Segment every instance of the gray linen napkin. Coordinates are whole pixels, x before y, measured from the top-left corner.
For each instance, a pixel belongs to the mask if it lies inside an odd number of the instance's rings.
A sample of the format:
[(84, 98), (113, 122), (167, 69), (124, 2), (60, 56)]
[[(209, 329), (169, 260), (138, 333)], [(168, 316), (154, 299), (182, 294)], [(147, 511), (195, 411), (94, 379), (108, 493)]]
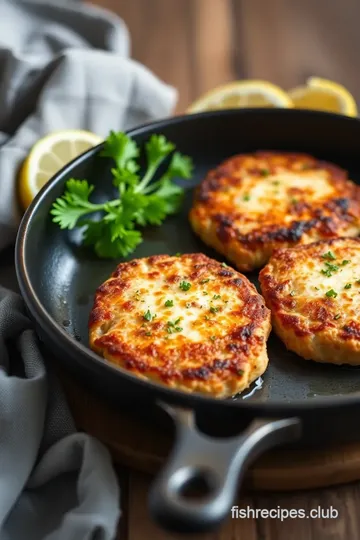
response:
[[(67, 128), (87, 129), (104, 136), (112, 129), (124, 129), (169, 115), (175, 105), (176, 93), (145, 68), (129, 58), (129, 36), (124, 23), (112, 13), (76, 1), (0, 0), (0, 181), (0, 249), (13, 244), (21, 215), (16, 200), (16, 173), (28, 151), (38, 138), (51, 131)], [(76, 432), (59, 385), (51, 370), (51, 361), (45, 361), (20, 296), (0, 288), (0, 540), (113, 540), (120, 513), (118, 485), (108, 452), (100, 443), (89, 436)]]
[(152, 120), (168, 116), (176, 102), (176, 91), (162, 82), (147, 69), (128, 57), (130, 49), (128, 31), (120, 18), (102, 9), (77, 2), (62, 0), (0, 0), (0, 144), (4, 143), (0, 151), (0, 250), (14, 240), (20, 219), (15, 190), (15, 176), (22, 161), (38, 138), (52, 131), (70, 128), (87, 129), (105, 137), (110, 129), (127, 129)]

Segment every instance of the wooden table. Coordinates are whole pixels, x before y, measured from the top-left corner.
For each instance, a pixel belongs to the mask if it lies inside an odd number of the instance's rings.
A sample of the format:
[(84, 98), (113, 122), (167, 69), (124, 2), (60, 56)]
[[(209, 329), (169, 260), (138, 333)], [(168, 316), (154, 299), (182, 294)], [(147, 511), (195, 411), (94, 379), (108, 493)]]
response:
[[(134, 0), (92, 0), (116, 12), (127, 22), (132, 38), (132, 55), (180, 91), (177, 112), (182, 112), (190, 102), (203, 92), (219, 84), (238, 78), (263, 78), (287, 88), (303, 81), (312, 74), (340, 81), (349, 89), (360, 104), (360, 35), (358, 28), (360, 17), (360, 3), (355, 0)], [(289, 519), (283, 522), (271, 519), (229, 520), (218, 533), (195, 537), (205, 540), (289, 540), (360, 539), (360, 483), (347, 486), (302, 494), (244, 494), (238, 506), (250, 505), (254, 508), (312, 508), (333, 506), (340, 512), (337, 520)], [(163, 532), (150, 521), (147, 511), (146, 499), (150, 479), (142, 474), (128, 471), (119, 471), (122, 488), (121, 504), (123, 512), (120, 525), (119, 540), (170, 540), (178, 537)]]

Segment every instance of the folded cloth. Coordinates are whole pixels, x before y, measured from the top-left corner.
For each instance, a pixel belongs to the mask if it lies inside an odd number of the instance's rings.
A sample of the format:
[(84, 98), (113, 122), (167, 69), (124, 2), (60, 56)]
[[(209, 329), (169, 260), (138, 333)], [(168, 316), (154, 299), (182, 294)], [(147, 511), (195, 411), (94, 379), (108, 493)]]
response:
[[(0, 186), (0, 249), (13, 243), (21, 216), (16, 199), (16, 173), (28, 151), (38, 138), (54, 130), (74, 128), (90, 130), (104, 137), (110, 129), (124, 129), (169, 115), (175, 103), (177, 93), (145, 68), (129, 58), (129, 36), (124, 23), (113, 14), (101, 9), (66, 0), (0, 0)], [(0, 288), (0, 540), (113, 540), (120, 513), (119, 490), (108, 452), (99, 442), (85, 434), (77, 433), (57, 380), (51, 370), (51, 361), (43, 359), (37, 338), (25, 313), (22, 299), (17, 295)]]
[(105, 540), (114, 538), (119, 515), (119, 492), (116, 478), (107, 450), (97, 441), (88, 435), (77, 433), (60, 388), (48, 365), (44, 362), (36, 336), (26, 315), (22, 299), (19, 295), (0, 288), (0, 536), (1, 540)]
[(99, 8), (68, 0), (0, 0), (0, 145), (0, 177), (2, 194), (0, 200), (0, 249), (14, 241), (21, 216), (17, 202), (15, 178), (20, 165), (31, 147), (39, 138), (49, 132), (61, 129), (85, 129), (106, 137), (110, 129), (127, 129), (152, 120), (168, 116), (176, 102), (176, 91), (162, 82), (147, 69), (129, 58), (129, 36), (124, 22), (111, 13)]

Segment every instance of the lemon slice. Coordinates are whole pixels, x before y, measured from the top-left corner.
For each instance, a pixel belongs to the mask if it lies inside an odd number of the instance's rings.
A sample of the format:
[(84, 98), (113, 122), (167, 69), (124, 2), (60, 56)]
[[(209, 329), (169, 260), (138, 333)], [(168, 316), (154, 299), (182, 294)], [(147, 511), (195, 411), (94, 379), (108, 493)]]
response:
[(91, 132), (80, 130), (63, 130), (65, 131), (54, 132), (41, 139), (33, 146), (20, 171), (18, 179), (18, 190), (20, 202), (23, 208), (26, 209), (43, 186), (63, 167), (72, 160), (80, 155), (92, 147), (99, 144), (104, 140), (99, 136)]
[(288, 93), (294, 104), (295, 108), (320, 110), (338, 113), (352, 117), (357, 117), (357, 106), (353, 97), (346, 88), (339, 84), (332, 81), (316, 77), (312, 77), (307, 80), (306, 85), (293, 88)]
[(203, 95), (189, 106), (186, 113), (194, 113), (212, 110), (236, 108), (265, 107), (269, 107), (292, 108), (292, 103), (291, 98), (279, 87), (266, 81), (258, 80), (241, 80), (220, 86), (208, 92)]

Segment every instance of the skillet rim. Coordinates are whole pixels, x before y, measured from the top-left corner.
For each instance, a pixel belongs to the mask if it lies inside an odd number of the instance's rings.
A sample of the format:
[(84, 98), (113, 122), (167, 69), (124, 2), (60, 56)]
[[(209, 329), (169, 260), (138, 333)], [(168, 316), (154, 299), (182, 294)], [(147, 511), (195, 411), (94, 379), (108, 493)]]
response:
[[(197, 393), (187, 393), (176, 389), (172, 389), (149, 380), (142, 380), (135, 375), (111, 364), (87, 347), (70, 336), (51, 316), (42, 304), (32, 285), (27, 268), (26, 251), (29, 238), (28, 230), (43, 200), (57, 183), (76, 166), (99, 152), (103, 146), (103, 142), (82, 154), (70, 162), (51, 178), (34, 199), (24, 214), (18, 229), (15, 246), (15, 269), (21, 294), (32, 316), (52, 342), (59, 340), (63, 348), (72, 350), (72, 357), (78, 355), (82, 358), (78, 362), (82, 368), (90, 370), (96, 368), (106, 370), (116, 377), (120, 376), (148, 390), (153, 390), (159, 396), (159, 400), (182, 403), (192, 407), (211, 405), (218, 405), (225, 408), (242, 409), (264, 416), (264, 413), (275, 414), (283, 413), (295, 414), (327, 409), (332, 410), (351, 406), (360, 405), (360, 388), (358, 395), (346, 394), (322, 396), (310, 399), (297, 399), (288, 401), (271, 399), (263, 402), (253, 402), (245, 400), (218, 399)], [(360, 125), (360, 119), (322, 111), (289, 108), (289, 109), (251, 108), (247, 109), (232, 109), (202, 112), (193, 114), (184, 114), (142, 124), (125, 131), (129, 136), (135, 137), (154, 130), (159, 130), (163, 127), (196, 121), (200, 118), (208, 117), (230, 116), (234, 115), (241, 117), (248, 115), (261, 114), (268, 116), (280, 115), (299, 116), (322, 119), (329, 118), (335, 122), (339, 122)]]

